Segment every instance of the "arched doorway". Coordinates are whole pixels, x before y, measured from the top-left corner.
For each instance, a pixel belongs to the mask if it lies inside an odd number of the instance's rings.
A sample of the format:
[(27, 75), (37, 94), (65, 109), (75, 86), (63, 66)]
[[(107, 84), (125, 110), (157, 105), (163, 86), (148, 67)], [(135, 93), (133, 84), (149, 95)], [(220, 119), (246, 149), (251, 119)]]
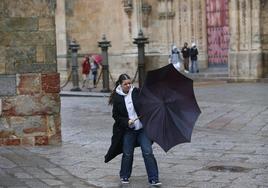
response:
[(208, 66), (211, 67), (227, 67), (228, 65), (228, 60), (229, 38), (229, 21), (228, 10), (229, 12), (228, 4), (228, 0), (206, 0), (206, 11), (207, 25), (208, 59)]

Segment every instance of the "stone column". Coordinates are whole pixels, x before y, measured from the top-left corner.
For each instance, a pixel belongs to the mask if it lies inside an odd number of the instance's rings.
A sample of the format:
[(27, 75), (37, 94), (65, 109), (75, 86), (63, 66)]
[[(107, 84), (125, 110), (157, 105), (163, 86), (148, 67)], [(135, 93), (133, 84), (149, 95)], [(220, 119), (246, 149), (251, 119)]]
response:
[(140, 31), (137, 38), (135, 38), (133, 43), (136, 44), (137, 44), (138, 50), (138, 65), (139, 81), (139, 87), (141, 88), (144, 82), (145, 78), (145, 67), (144, 63), (145, 55), (144, 49), (145, 45), (146, 44), (150, 43), (148, 42), (148, 38), (145, 38), (141, 29)]
[(102, 40), (103, 41), (98, 42), (98, 46), (101, 48), (102, 52), (103, 61), (102, 62), (102, 68), (103, 84), (103, 90), (102, 88), (101, 92), (110, 92), (109, 83), (109, 72), (108, 55), (108, 47), (111, 47), (110, 41), (107, 41), (105, 35), (103, 35)]
[(229, 76), (235, 80), (254, 80), (259, 78), (263, 76), (263, 67), (262, 56), (261, 43), (260, 20), (260, 0), (230, 0), (229, 5), (229, 10), (230, 24), (229, 22), (231, 36), (230, 37), (229, 60)]
[(262, 44), (263, 62), (263, 69), (264, 77), (268, 77), (268, 10), (267, 12), (268, 6), (268, 1), (266, 0), (261, 0), (261, 32), (262, 40), (261, 38)]
[(73, 89), (72, 87), (71, 91), (81, 91), (80, 87), (79, 86), (79, 82), (78, 65), (78, 61), (77, 54), (78, 50), (80, 47), (80, 45), (75, 42), (77, 41), (73, 40), (69, 45), (69, 49), (71, 50), (72, 62), (72, 77)]
[(0, 63), (5, 65), (0, 67), (0, 146), (13, 145), (23, 145), (32, 146), (36, 145), (61, 144), (61, 125), (60, 102), (60, 78), (59, 73), (57, 73), (56, 54), (55, 15), (55, 0), (47, 1), (24, 0), (22, 1), (0, 1), (1, 22), (0, 25), (0, 51), (1, 55), (0, 59)]
[(67, 81), (66, 80), (68, 76), (67, 69), (67, 44), (66, 31), (65, 4), (65, 0), (57, 0), (55, 18), (56, 34), (57, 54), (57, 69), (60, 74), (61, 82)]

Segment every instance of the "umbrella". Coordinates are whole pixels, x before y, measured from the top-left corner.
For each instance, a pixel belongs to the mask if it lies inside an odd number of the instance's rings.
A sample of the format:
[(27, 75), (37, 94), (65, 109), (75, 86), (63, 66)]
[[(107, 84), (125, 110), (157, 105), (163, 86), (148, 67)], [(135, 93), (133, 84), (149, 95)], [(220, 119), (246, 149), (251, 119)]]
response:
[(193, 81), (177, 71), (172, 64), (170, 64), (159, 69), (148, 72), (145, 82), (140, 93), (140, 109), (141, 119), (148, 137), (153, 141), (159, 144), (163, 149), (166, 152), (174, 146), (178, 144), (191, 141), (191, 134), (196, 121), (201, 112), (196, 101), (193, 89)]
[(93, 55), (92, 56), (92, 57), (96, 63), (101, 64), (101, 63), (103, 59), (101, 55), (97, 54)]

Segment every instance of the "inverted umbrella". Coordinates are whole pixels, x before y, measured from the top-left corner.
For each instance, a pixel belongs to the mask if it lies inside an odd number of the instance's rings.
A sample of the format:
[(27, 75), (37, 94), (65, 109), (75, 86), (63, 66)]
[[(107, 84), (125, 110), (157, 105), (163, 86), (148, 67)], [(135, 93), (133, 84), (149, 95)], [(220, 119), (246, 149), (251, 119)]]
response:
[(92, 55), (92, 57), (96, 63), (100, 64), (101, 63), (103, 59), (101, 55), (97, 54), (93, 54), (95, 55)]
[(193, 128), (197, 119), (201, 112), (195, 97), (193, 87), (193, 81), (177, 71), (172, 64), (170, 64), (159, 69), (148, 72), (143, 86), (140, 93), (140, 108), (141, 120), (148, 136), (151, 140), (159, 144), (162, 149), (166, 152), (174, 146), (181, 143), (190, 142)]

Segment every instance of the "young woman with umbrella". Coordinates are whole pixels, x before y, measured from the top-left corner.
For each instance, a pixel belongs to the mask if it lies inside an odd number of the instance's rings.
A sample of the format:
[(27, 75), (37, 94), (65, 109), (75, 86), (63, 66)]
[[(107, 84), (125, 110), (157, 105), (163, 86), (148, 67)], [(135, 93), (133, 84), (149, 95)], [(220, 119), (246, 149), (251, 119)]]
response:
[(123, 152), (121, 163), (121, 167), (119, 175), (123, 184), (129, 183), (129, 179), (131, 175), (132, 169), (133, 158), (134, 150), (136, 146), (140, 146), (142, 151), (143, 156), (148, 177), (148, 180), (151, 185), (155, 186), (162, 185), (159, 181), (158, 172), (158, 168), (156, 160), (153, 154), (152, 146), (152, 142), (146, 135), (142, 124), (138, 118), (140, 114), (139, 113), (139, 107), (138, 103), (139, 89), (132, 87), (130, 77), (126, 74), (120, 75), (112, 92), (109, 100), (109, 104), (113, 105), (112, 115), (115, 121), (113, 128), (113, 132), (112, 141), (111, 145), (105, 157), (105, 162), (108, 162), (119, 154)]

